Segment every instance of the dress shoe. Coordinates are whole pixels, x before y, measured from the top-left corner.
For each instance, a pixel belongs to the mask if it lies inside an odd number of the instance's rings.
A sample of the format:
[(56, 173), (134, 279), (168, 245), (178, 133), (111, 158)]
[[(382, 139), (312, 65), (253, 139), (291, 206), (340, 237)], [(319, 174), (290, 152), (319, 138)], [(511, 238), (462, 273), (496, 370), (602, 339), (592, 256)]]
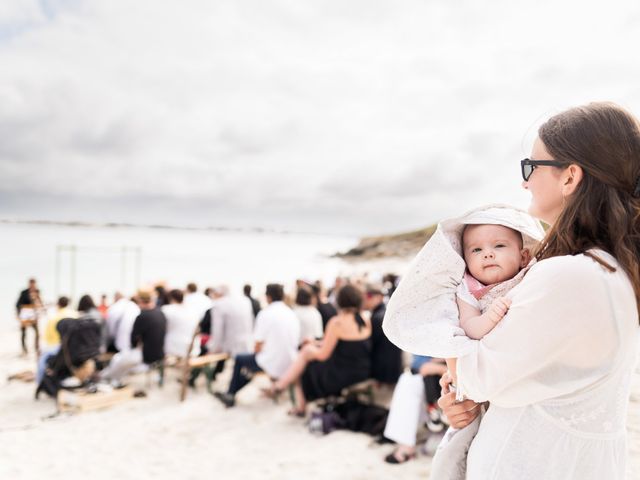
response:
[(235, 396), (228, 393), (222, 392), (216, 392), (215, 391), (214, 396), (218, 399), (228, 408), (233, 407), (235, 404)]

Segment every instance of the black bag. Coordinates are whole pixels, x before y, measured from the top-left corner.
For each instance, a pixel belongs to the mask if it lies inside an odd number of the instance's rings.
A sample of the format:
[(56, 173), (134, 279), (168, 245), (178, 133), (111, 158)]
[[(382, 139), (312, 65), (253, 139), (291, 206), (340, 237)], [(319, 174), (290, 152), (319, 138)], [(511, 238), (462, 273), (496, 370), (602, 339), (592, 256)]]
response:
[(351, 399), (335, 406), (335, 411), (340, 416), (344, 423), (344, 428), (356, 432), (362, 432), (373, 436), (377, 436), (383, 433), (386, 423), (389, 411), (385, 408), (375, 405), (365, 404), (360, 402), (356, 399)]
[(344, 421), (337, 412), (331, 410), (329, 411), (316, 411), (312, 413), (308, 426), (310, 432), (317, 435), (325, 435), (335, 430), (345, 428), (345, 423)]

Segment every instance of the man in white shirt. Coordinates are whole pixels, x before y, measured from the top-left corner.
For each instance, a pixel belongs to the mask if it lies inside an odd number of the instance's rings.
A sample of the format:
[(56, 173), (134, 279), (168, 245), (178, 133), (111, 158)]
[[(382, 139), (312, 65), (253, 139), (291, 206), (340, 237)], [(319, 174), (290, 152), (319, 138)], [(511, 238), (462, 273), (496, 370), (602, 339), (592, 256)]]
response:
[(185, 357), (192, 341), (198, 321), (187, 308), (183, 303), (184, 294), (181, 290), (173, 289), (168, 294), (169, 304), (160, 307), (167, 320), (167, 329), (165, 338), (164, 351), (165, 355), (170, 355), (180, 357)]
[(298, 289), (296, 297), (296, 304), (293, 309), (300, 322), (300, 345), (305, 344), (323, 337), (323, 327), (322, 316), (315, 306), (312, 305), (312, 293), (306, 288), (303, 287)]
[(212, 302), (211, 298), (204, 294), (199, 292), (195, 283), (188, 283), (183, 302), (185, 306), (191, 313), (197, 322), (199, 322), (203, 319), (204, 315), (212, 306)]
[[(243, 295), (231, 294), (227, 285), (222, 285), (212, 288), (213, 306), (208, 313), (211, 323), (211, 334), (206, 350), (211, 353), (227, 353), (231, 356), (250, 353), (253, 349), (252, 332), (254, 318), (251, 300)], [(223, 371), (227, 360), (221, 360), (216, 363), (210, 381), (215, 381), (216, 376)], [(200, 371), (193, 369), (190, 382), (192, 386)]]
[(107, 315), (107, 325), (109, 337), (109, 343), (113, 342), (113, 345), (117, 351), (125, 351), (130, 350), (130, 338), (132, 329), (136, 318), (140, 313), (140, 308), (131, 300), (122, 296), (118, 291), (115, 297), (116, 301), (109, 307)]
[(255, 372), (264, 371), (272, 378), (277, 379), (286, 372), (296, 356), (300, 333), (300, 324), (294, 312), (283, 302), (284, 292), (282, 285), (274, 284), (269, 284), (266, 288), (267, 301), (269, 305), (258, 314), (254, 333), (255, 345), (253, 354), (240, 354), (235, 357), (235, 361), (233, 374), (227, 393), (216, 392), (215, 396), (228, 407), (235, 406), (235, 394), (250, 382)]
[(227, 285), (221, 285), (213, 289), (214, 305), (211, 311), (212, 315), (211, 336), (208, 346), (210, 353), (226, 352), (233, 356), (244, 353), (250, 353), (253, 347), (252, 342), (253, 311), (250, 299), (242, 295), (231, 294)]

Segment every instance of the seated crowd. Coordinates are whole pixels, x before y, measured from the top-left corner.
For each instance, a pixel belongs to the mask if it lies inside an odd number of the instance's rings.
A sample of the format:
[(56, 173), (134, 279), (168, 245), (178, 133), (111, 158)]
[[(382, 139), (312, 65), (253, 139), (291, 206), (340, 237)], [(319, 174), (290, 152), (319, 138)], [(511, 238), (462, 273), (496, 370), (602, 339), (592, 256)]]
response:
[[(100, 352), (113, 354), (108, 363), (92, 378), (119, 387), (127, 374), (144, 371), (169, 356), (184, 358), (187, 354), (226, 353), (234, 364), (227, 389), (213, 393), (227, 408), (235, 406), (238, 393), (261, 371), (271, 379), (271, 387), (261, 389), (265, 397), (275, 398), (289, 389), (294, 404), (288, 413), (303, 418), (307, 416), (307, 402), (341, 395), (345, 388), (373, 378), (378, 384), (395, 385), (385, 430), (380, 440), (397, 443), (397, 448), (384, 459), (390, 463), (402, 463), (414, 457), (418, 428), (425, 423), (433, 433), (443, 429), (436, 403), (440, 393), (438, 382), (447, 367), (438, 359), (415, 357), (410, 370), (403, 373), (403, 352), (388, 340), (382, 330), (386, 298), (393, 289), (340, 278), (327, 295), (320, 282), (310, 283), (298, 281), (293, 303), (287, 300), (282, 284), (268, 284), (265, 292), (266, 306), (251, 296), (251, 287), (246, 285), (243, 293), (236, 294), (223, 285), (200, 292), (195, 284), (188, 284), (185, 290), (157, 287), (153, 290), (140, 289), (132, 299), (116, 293), (112, 304), (107, 307), (104, 296), (99, 309), (88, 294), (81, 298), (76, 311), (70, 310), (68, 297), (60, 297), (55, 315), (48, 319), (44, 332), (44, 345), (38, 361), (38, 392), (51, 360), (61, 349), (57, 325), (62, 319), (77, 318), (94, 321), (101, 328)], [(225, 368), (223, 359), (213, 368), (213, 380)], [(194, 368), (188, 382), (193, 387), (200, 371)], [(199, 333), (200, 343), (192, 350), (195, 333)]]

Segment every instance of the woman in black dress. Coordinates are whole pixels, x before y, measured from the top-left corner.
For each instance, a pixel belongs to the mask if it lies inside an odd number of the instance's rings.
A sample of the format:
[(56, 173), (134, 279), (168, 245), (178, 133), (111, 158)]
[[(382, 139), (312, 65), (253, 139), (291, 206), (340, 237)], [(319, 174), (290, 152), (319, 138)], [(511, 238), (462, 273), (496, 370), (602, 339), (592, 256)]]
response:
[(300, 416), (305, 416), (306, 402), (338, 393), (344, 388), (369, 378), (371, 369), (371, 326), (369, 321), (364, 319), (360, 314), (362, 302), (362, 294), (354, 285), (346, 285), (338, 291), (337, 301), (339, 309), (338, 314), (329, 320), (323, 340), (313, 343), (309, 343), (302, 348), (293, 364), (285, 374), (275, 382), (271, 389), (264, 392), (269, 396), (277, 395), (291, 384), (295, 384), (296, 396), (296, 406), (290, 413)]

